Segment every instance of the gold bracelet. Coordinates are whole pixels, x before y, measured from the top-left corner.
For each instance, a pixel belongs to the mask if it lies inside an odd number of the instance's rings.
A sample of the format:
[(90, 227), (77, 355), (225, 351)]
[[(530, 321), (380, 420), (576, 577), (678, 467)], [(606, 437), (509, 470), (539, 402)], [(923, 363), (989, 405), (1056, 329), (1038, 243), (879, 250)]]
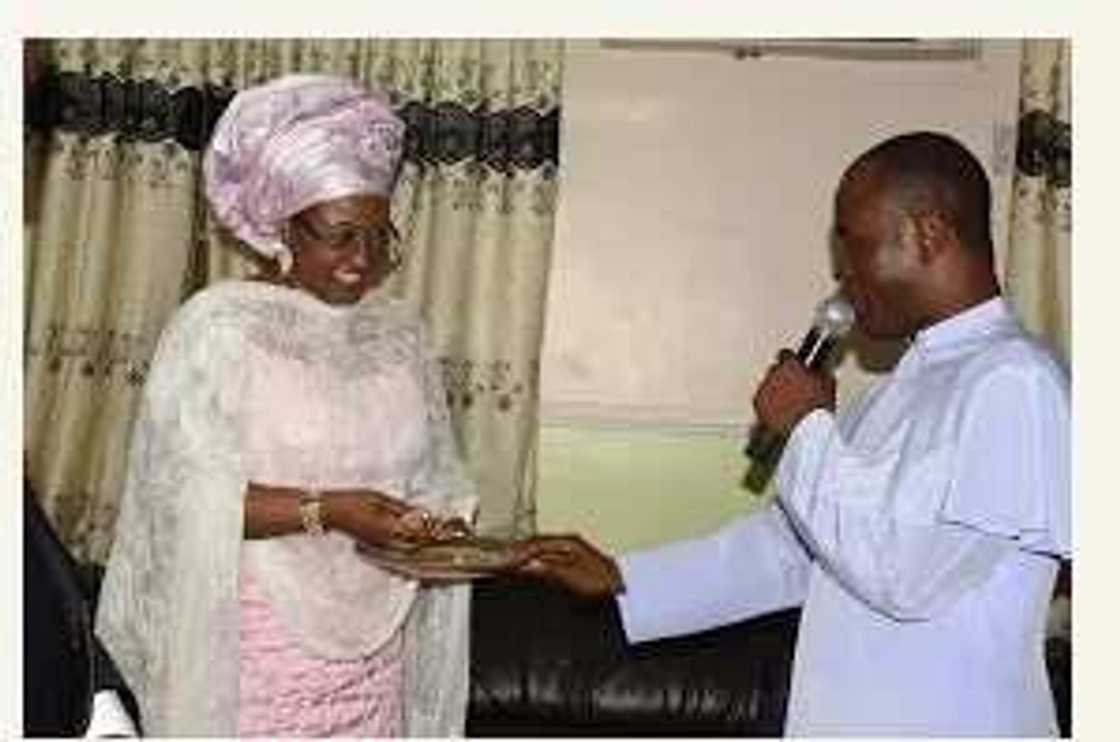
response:
[(303, 528), (306, 533), (313, 536), (322, 536), (325, 532), (322, 517), (322, 501), (321, 494), (316, 488), (308, 488), (308, 490), (300, 496), (299, 507)]

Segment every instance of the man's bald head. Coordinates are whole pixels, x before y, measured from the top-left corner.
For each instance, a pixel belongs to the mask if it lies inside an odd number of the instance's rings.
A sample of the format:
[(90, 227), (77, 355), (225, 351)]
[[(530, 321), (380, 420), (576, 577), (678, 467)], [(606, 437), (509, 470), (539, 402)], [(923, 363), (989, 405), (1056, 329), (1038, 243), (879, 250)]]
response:
[(963, 249), (990, 262), (992, 258), (992, 247), (990, 222), (991, 192), (988, 179), (981, 164), (964, 146), (949, 136), (931, 132), (917, 132), (891, 138), (864, 153), (854, 162), (845, 175), (845, 181), (873, 182), (899, 211), (912, 215), (935, 213), (941, 216), (953, 229)]

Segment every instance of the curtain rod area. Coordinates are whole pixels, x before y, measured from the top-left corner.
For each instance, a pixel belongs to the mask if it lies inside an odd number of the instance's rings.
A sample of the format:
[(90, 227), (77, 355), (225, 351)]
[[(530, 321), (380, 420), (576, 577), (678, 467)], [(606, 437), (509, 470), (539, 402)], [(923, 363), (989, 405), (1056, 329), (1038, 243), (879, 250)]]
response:
[(725, 55), (739, 60), (758, 59), (769, 57), (797, 57), (857, 61), (972, 61), (980, 58), (981, 43), (978, 39), (869, 38), (771, 38), (767, 39), (701, 38), (611, 38), (599, 40), (603, 49), (631, 52), (702, 53)]

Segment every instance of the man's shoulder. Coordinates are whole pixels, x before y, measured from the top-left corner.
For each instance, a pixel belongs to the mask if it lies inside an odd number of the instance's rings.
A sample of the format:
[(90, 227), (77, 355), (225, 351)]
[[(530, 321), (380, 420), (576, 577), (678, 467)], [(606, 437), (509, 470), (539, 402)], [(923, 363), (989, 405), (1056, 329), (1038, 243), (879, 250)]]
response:
[(1004, 335), (970, 358), (963, 368), (963, 378), (974, 383), (998, 377), (1004, 377), (1029, 380), (1037, 384), (1051, 385), (1068, 391), (1069, 383), (1069, 372), (1066, 365), (1051, 348), (1028, 332), (1017, 332)]

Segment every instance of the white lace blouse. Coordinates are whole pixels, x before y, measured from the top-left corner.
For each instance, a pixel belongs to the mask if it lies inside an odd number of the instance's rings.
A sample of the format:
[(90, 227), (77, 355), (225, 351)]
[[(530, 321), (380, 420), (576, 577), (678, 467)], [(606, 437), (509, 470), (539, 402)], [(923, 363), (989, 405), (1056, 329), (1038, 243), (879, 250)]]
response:
[(139, 698), (146, 731), (156, 735), (235, 735), (237, 692), (238, 575), (242, 559), (251, 566), (284, 622), (309, 651), (328, 658), (353, 658), (373, 652), (403, 626), (406, 633), (406, 733), (412, 736), (461, 735), (466, 701), (468, 588), (424, 588), (375, 568), (355, 553), (353, 539), (334, 532), (318, 538), (300, 534), (250, 541), (243, 540), (243, 497), (248, 482), (292, 486), (373, 488), (446, 514), (472, 515), (477, 497), (456, 456), (442, 385), (420, 321), (403, 303), (372, 294), (353, 306), (330, 306), (302, 291), (264, 283), (229, 280), (194, 295), (171, 319), (161, 338), (133, 432), (125, 491), (99, 608), (97, 628)]

